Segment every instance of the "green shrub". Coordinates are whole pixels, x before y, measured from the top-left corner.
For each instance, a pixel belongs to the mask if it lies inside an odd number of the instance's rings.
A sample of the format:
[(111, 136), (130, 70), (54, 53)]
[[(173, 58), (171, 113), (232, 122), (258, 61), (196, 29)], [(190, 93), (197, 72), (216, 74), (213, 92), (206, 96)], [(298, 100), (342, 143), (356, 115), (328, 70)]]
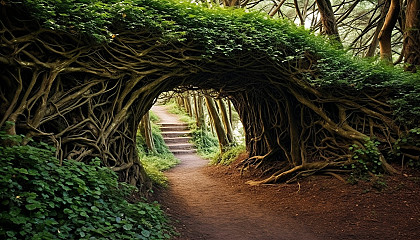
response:
[(215, 137), (209, 132), (205, 130), (201, 129), (196, 129), (191, 132), (192, 136), (191, 140), (196, 148), (197, 148), (197, 153), (201, 156), (208, 159), (212, 159), (213, 158), (220, 152), (219, 147), (218, 139)]
[(160, 131), (159, 127), (154, 124), (152, 124), (152, 136), (155, 148), (154, 153), (150, 152), (149, 151), (147, 147), (146, 143), (144, 139), (141, 135), (139, 132), (136, 139), (138, 148), (140, 154), (147, 154), (151, 155), (156, 154), (161, 154), (165, 155), (167, 154), (171, 154), (171, 152), (167, 146), (166, 145)]
[(353, 153), (353, 158), (356, 162), (351, 165), (353, 173), (354, 174), (359, 176), (366, 175), (370, 172), (376, 174), (383, 173), (382, 163), (380, 160), (380, 151), (378, 150), (379, 142), (369, 139), (367, 139), (362, 149), (360, 146), (356, 145), (351, 146), (350, 149)]
[(244, 145), (241, 145), (237, 146), (231, 147), (221, 155), (220, 153), (212, 159), (211, 164), (215, 164), (230, 165), (236, 158), (239, 154), (243, 153), (246, 149)]
[(15, 141), (14, 146), (0, 146), (0, 239), (169, 239), (172, 232), (171, 228), (167, 225), (167, 219), (156, 203), (151, 204), (139, 202), (131, 203), (125, 199), (136, 189), (126, 184), (117, 182), (117, 175), (109, 169), (100, 166), (100, 159), (93, 159), (91, 165), (66, 159), (60, 167), (58, 159), (54, 157), (54, 149), (46, 144), (32, 141), (27, 145), (18, 144), (23, 138), (18, 136), (8, 136), (0, 131), (0, 141)]
[(169, 110), (168, 111), (173, 114), (182, 115), (186, 115), (186, 112), (176, 103), (174, 99), (171, 99), (170, 101), (165, 104), (165, 106), (169, 108)]
[(150, 121), (153, 123), (157, 124), (160, 120), (160, 119), (153, 111), (149, 111)]

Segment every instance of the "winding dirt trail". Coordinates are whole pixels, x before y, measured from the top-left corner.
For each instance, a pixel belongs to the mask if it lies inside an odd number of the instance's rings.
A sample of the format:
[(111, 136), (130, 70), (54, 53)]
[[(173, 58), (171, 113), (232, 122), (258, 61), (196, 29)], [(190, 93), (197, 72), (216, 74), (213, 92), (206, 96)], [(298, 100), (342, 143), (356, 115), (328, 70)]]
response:
[[(256, 192), (242, 191), (227, 181), (208, 174), (208, 161), (203, 159), (192, 153), (175, 155), (181, 160), (180, 164), (166, 173), (170, 184), (169, 188), (158, 193), (158, 198), (162, 205), (177, 223), (175, 224), (181, 233), (180, 239), (188, 239), (195, 240), (200, 239), (257, 240), (279, 240), (283, 239), (292, 240), (304, 240), (319, 239), (301, 223), (281, 211), (272, 211), (264, 207), (269, 200), (261, 199)], [(164, 106), (155, 106), (151, 109), (160, 117), (162, 123), (180, 123), (176, 116), (167, 112)]]

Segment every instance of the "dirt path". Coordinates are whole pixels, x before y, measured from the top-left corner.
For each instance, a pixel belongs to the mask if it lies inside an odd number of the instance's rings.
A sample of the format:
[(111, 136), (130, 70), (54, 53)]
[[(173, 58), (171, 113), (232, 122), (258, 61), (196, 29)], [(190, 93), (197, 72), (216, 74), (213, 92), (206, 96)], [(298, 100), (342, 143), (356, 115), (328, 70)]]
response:
[[(244, 240), (242, 239), (263, 240), (299, 239), (342, 240), (368, 239), (373, 240), (420, 240), (420, 171), (404, 170), (404, 174), (381, 177), (374, 181), (360, 181), (353, 185), (330, 176), (316, 176), (300, 179), (298, 183), (288, 184), (265, 185), (256, 187), (244, 184), (247, 176), (241, 176), (234, 164), (228, 167), (218, 166), (208, 166), (206, 161), (193, 154), (177, 155), (183, 163), (166, 173), (170, 182), (170, 187), (157, 193), (157, 199), (167, 211), (181, 235), (178, 239), (191, 239)], [(165, 109), (157, 108), (158, 115), (167, 123), (177, 121), (175, 116), (166, 113)]]
[[(160, 193), (160, 200), (172, 218), (178, 221), (177, 225), (181, 234), (180, 239), (215, 239), (220, 240), (227, 239), (232, 240), (239, 239), (243, 240), (286, 239), (290, 240), (297, 239), (317, 239), (314, 234), (303, 225), (284, 213), (278, 211), (274, 212), (266, 208), (264, 200), (255, 195), (239, 190), (225, 181), (209, 176), (206, 170), (209, 162), (191, 153), (187, 154), (175, 155), (182, 161), (179, 165), (166, 173), (170, 183), (170, 188)], [(166, 112), (162, 106), (156, 106), (151, 109), (160, 117), (162, 123), (178, 123), (177, 117)]]

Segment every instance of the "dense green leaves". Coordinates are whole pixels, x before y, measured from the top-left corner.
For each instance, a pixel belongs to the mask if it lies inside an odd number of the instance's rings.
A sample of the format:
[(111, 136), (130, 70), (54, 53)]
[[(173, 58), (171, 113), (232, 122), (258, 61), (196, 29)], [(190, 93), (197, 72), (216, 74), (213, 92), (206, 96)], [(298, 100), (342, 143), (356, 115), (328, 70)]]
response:
[(47, 144), (32, 142), (28, 145), (20, 145), (21, 136), (9, 136), (0, 131), (0, 141), (8, 140), (16, 142), (10, 147), (0, 146), (0, 239), (7, 239), (148, 239), (168, 239), (171, 232), (163, 213), (156, 204), (139, 203), (129, 203), (125, 198), (135, 191), (133, 187), (117, 182), (117, 175), (108, 168), (100, 167), (100, 160), (95, 158), (89, 166), (81, 162), (66, 160), (61, 167), (51, 148)]
[[(284, 52), (276, 47), (280, 46), (289, 45), (293, 42), (295, 46), (301, 42), (299, 47), (310, 33), (302, 28), (298, 28), (286, 20), (270, 20), (267, 16), (256, 13), (247, 13), (241, 9), (234, 10), (230, 9), (209, 9), (185, 2), (166, 0), (128, 0), (120, 1), (114, 0), (92, 1), (68, 0), (57, 1), (49, 0), (23, 0), (24, 3), (36, 17), (42, 21), (46, 27), (85, 34), (92, 37), (98, 41), (111, 41), (117, 32), (126, 29), (137, 29), (146, 28), (162, 36), (162, 40), (173, 41), (194, 40), (202, 44), (206, 49), (206, 57), (218, 54), (229, 55), (238, 51), (247, 50), (258, 50), (268, 53), (274, 58), (284, 56)], [(301, 41), (296, 42), (297, 38)]]
[(382, 166), (381, 168), (382, 163), (379, 158), (381, 153), (378, 149), (379, 142), (367, 139), (362, 149), (359, 145), (356, 145), (351, 146), (350, 149), (353, 153), (352, 159), (356, 161), (352, 166), (353, 174), (361, 175), (366, 174), (369, 172), (376, 174), (383, 172)]
[(154, 34), (161, 37), (161, 43), (189, 41), (194, 41), (202, 49), (203, 59), (223, 57), (230, 57), (234, 59), (240, 56), (242, 52), (252, 52), (252, 56), (260, 56), (270, 61), (275, 65), (293, 63), (302, 58), (309, 53), (313, 56), (314, 69), (318, 73), (305, 75), (303, 72), (300, 77), (305, 79), (310, 84), (318, 88), (344, 89), (348, 90), (349, 94), (368, 88), (391, 89), (393, 98), (388, 100), (393, 106), (395, 115), (397, 119), (408, 123), (414, 119), (420, 117), (420, 108), (418, 102), (420, 95), (420, 78), (418, 74), (406, 74), (401, 71), (370, 60), (355, 59), (343, 50), (337, 49), (327, 43), (324, 38), (315, 36), (302, 28), (297, 27), (286, 20), (272, 20), (265, 15), (253, 12), (247, 13), (242, 9), (226, 9), (222, 8), (210, 9), (185, 1), (163, 0), (92, 0), (88, 1), (76, 0), (22, 0), (29, 9), (45, 26), (53, 29), (62, 30), (75, 34), (83, 34), (89, 36), (95, 42), (110, 42), (123, 30), (134, 30), (146, 29)]

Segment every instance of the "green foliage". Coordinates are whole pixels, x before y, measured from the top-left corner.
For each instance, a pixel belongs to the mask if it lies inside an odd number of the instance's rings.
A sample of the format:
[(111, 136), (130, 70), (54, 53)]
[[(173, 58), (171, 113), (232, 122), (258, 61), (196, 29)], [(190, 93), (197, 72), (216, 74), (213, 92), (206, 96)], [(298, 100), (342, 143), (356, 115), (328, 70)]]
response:
[(165, 105), (169, 110), (168, 111), (173, 114), (180, 115), (186, 115), (187, 113), (177, 104), (173, 98), (169, 100)]
[(357, 161), (353, 165), (352, 163), (351, 167), (353, 171), (353, 174), (360, 176), (365, 175), (370, 172), (376, 174), (383, 172), (382, 163), (379, 158), (381, 154), (378, 148), (380, 143), (371, 139), (367, 139), (364, 144), (363, 148), (358, 145), (354, 145), (350, 147), (350, 150), (353, 151), (353, 160)]
[(215, 137), (209, 132), (205, 130), (201, 129), (196, 129), (191, 132), (192, 136), (192, 141), (194, 145), (197, 149), (197, 153), (201, 156), (208, 159), (212, 159), (213, 158), (220, 152), (219, 147), (218, 139)]
[(27, 145), (21, 145), (22, 136), (9, 136), (0, 131), (0, 140), (14, 141), (14, 146), (0, 146), (0, 239), (169, 239), (172, 231), (168, 225), (165, 216), (156, 203), (151, 204), (139, 202), (135, 203), (128, 202), (126, 198), (135, 191), (134, 187), (117, 182), (117, 175), (109, 169), (100, 166), (100, 159), (93, 159), (90, 165), (66, 159), (60, 167), (58, 159), (54, 157), (54, 149), (46, 144), (32, 141)]
[(265, 14), (255, 12), (247, 13), (242, 9), (220, 8), (210, 9), (185, 1), (163, 0), (92, 0), (88, 1), (76, 0), (21, 0), (33, 15), (45, 26), (49, 28), (87, 35), (97, 42), (104, 42), (111, 41), (121, 30), (140, 29), (147, 29), (154, 34), (161, 37), (160, 43), (190, 41), (194, 41), (202, 51), (204, 60), (221, 57), (230, 57), (234, 58), (244, 52), (252, 52), (252, 55), (265, 59), (272, 64), (292, 64), (308, 55), (313, 55), (312, 61), (317, 72), (316, 78), (301, 72), (301, 77), (313, 86), (342, 91), (347, 91), (352, 94), (363, 89), (378, 88), (393, 92), (389, 102), (393, 107), (396, 119), (402, 122), (410, 124), (420, 117), (420, 107), (417, 100), (420, 96), (420, 79), (419, 74), (406, 74), (400, 69), (370, 60), (355, 59), (344, 51), (331, 46), (325, 38), (316, 36), (286, 20), (280, 19), (271, 19)]
[(246, 149), (244, 145), (241, 145), (237, 146), (231, 147), (228, 149), (222, 154), (220, 154), (220, 153), (213, 158), (211, 162), (211, 164), (215, 164), (230, 165), (238, 156), (240, 154), (246, 151)]
[(149, 111), (150, 121), (156, 125), (160, 120), (160, 119), (153, 111)]
[(247, 13), (242, 9), (230, 9), (220, 8), (210, 9), (185, 1), (163, 0), (101, 0), (84, 1), (78, 0), (62, 0), (58, 3), (54, 0), (23, 0), (24, 3), (35, 17), (41, 21), (46, 27), (84, 34), (92, 37), (98, 41), (111, 41), (117, 30), (128, 29), (138, 29), (145, 28), (158, 35), (162, 35), (162, 42), (170, 41), (175, 42), (187, 40), (193, 40), (204, 48), (204, 58), (211, 58), (215, 56), (232, 56), (241, 51), (252, 51), (256, 55), (265, 54), (271, 59), (277, 61), (290, 61), (298, 59), (308, 50), (312, 49), (319, 45), (325, 46), (324, 39), (308, 40), (310, 33), (302, 28), (298, 27), (286, 20), (273, 20), (266, 15), (255, 12)]
[(167, 178), (163, 173), (162, 171), (166, 170), (174, 166), (179, 163), (179, 160), (170, 155), (150, 154), (151, 155), (146, 155), (140, 156), (143, 167), (144, 167), (147, 174), (151, 179), (152, 181), (160, 186), (165, 187), (167, 186)]
[(317, 53), (322, 57), (318, 61), (317, 67), (320, 72), (320, 77), (316, 79), (307, 78), (312, 85), (323, 88), (331, 92), (338, 91), (344, 91), (350, 94), (357, 94), (362, 91), (370, 91), (370, 89), (383, 90), (391, 93), (388, 102), (392, 106), (395, 119), (407, 126), (415, 125), (420, 116), (420, 106), (417, 101), (420, 97), (420, 74), (404, 73), (402, 68), (390, 66), (381, 62), (375, 62), (369, 59), (361, 59), (349, 56), (331, 48), (325, 47)]

